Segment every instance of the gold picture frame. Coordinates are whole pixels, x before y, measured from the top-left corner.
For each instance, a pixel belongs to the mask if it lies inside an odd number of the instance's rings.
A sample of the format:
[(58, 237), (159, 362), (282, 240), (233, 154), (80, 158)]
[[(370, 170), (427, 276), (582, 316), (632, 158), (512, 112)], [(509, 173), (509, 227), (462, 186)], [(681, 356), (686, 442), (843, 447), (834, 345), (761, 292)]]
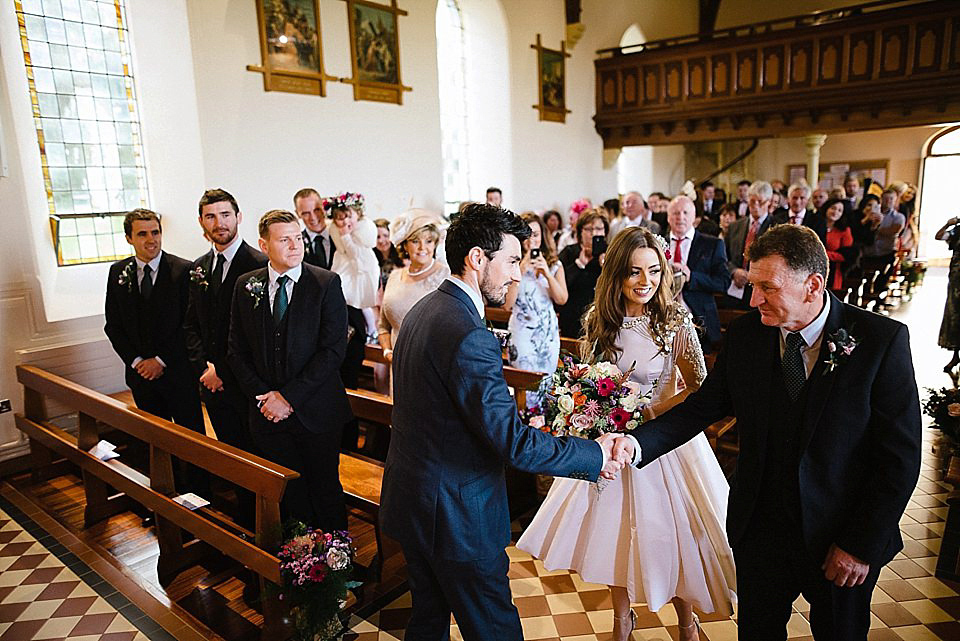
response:
[(335, 76), (330, 76), (324, 72), (319, 0), (253, 0), (256, 2), (260, 43), (261, 65), (248, 65), (247, 70), (264, 74), (264, 91), (275, 91), (326, 96), (326, 82), (340, 80)]
[(407, 12), (399, 8), (396, 0), (391, 0), (389, 5), (361, 0), (345, 0), (347, 7), (351, 53), (352, 78), (342, 78), (341, 82), (353, 85), (354, 100), (364, 100), (402, 104), (403, 93), (413, 89), (402, 84), (398, 29), (399, 16), (406, 16)]
[(566, 50), (564, 41), (561, 41), (561, 48), (557, 50), (547, 48), (542, 46), (541, 35), (537, 33), (536, 42), (531, 48), (537, 50), (537, 75), (539, 103), (532, 107), (539, 111), (539, 121), (547, 121), (565, 123), (565, 115), (572, 112), (566, 108), (565, 93), (565, 59), (571, 56)]

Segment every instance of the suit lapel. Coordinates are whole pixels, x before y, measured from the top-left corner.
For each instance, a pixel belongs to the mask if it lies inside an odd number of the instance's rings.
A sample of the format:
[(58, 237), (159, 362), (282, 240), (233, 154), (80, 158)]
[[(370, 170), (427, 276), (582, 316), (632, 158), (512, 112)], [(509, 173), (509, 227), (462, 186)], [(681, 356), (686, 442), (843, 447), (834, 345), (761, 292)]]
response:
[(810, 375), (807, 403), (804, 412), (800, 441), (801, 451), (805, 450), (815, 430), (837, 375), (837, 371), (827, 372), (825, 362), (829, 357), (828, 337), (844, 325), (844, 313), (843, 304), (833, 294), (829, 294), (831, 306), (823, 332), (819, 351), (816, 363)]
[(757, 343), (759, 348), (755, 354), (759, 357), (752, 361), (756, 364), (756, 370), (752, 380), (762, 388), (757, 390), (756, 396), (751, 395), (751, 401), (749, 405), (756, 414), (754, 424), (760, 427), (758, 435), (761, 452), (766, 452), (767, 431), (770, 426), (770, 411), (769, 406), (773, 393), (773, 385), (776, 378), (776, 371), (781, 367), (779, 351), (779, 329), (760, 324), (761, 336)]
[(471, 316), (480, 327), (484, 326), (483, 319), (481, 318), (473, 301), (460, 287), (445, 279), (438, 288), (438, 290), (452, 296), (460, 301), (467, 309)]

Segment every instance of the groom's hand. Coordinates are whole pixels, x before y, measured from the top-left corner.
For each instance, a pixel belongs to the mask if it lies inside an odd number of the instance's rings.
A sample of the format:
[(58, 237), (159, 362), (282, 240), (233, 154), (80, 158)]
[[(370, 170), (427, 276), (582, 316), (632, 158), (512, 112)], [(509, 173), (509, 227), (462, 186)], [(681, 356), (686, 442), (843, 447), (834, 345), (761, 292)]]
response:
[(854, 587), (862, 584), (869, 573), (869, 564), (862, 562), (857, 558), (841, 549), (834, 544), (830, 548), (825, 561), (822, 566), (826, 579), (832, 582), (839, 587)]
[(606, 479), (612, 480), (616, 478), (624, 465), (619, 459), (614, 456), (613, 450), (617, 437), (613, 434), (608, 433), (602, 435), (596, 439), (602, 450), (604, 463), (600, 476)]
[(626, 465), (630, 465), (633, 460), (635, 453), (633, 440), (625, 437), (618, 437), (613, 446), (612, 457)]

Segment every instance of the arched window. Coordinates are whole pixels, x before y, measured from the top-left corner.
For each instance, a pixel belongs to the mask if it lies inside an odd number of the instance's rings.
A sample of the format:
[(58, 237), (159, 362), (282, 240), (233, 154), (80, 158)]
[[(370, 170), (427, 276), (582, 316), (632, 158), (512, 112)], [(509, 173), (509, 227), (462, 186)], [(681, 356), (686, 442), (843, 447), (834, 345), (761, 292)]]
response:
[(131, 254), (121, 227), (124, 212), (147, 204), (146, 179), (123, 0), (65, 0), (54, 2), (36, 0), (14, 0), (38, 140), (52, 232), (59, 265), (112, 261)]
[(458, 0), (439, 0), (437, 8), (436, 28), (437, 42), (440, 115), (443, 169), (445, 213), (450, 214), (455, 213), (461, 201), (470, 200), (469, 152), (467, 118), (466, 65), (465, 41), (462, 14)]
[(926, 144), (922, 165), (922, 173), (918, 205), (920, 214), (921, 232), (921, 254), (929, 259), (949, 259), (952, 253), (946, 243), (935, 239), (934, 234), (949, 218), (960, 215), (956, 202), (956, 178), (960, 171), (960, 125), (955, 125), (941, 130), (931, 137)]

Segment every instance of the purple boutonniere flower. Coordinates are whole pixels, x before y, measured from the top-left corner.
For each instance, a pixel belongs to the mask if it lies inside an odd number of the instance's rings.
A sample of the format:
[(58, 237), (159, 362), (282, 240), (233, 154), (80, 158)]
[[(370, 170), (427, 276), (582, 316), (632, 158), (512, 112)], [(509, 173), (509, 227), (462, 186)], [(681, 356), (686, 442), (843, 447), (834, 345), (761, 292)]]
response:
[(845, 328), (841, 328), (826, 337), (828, 354), (827, 360), (824, 361), (827, 366), (824, 374), (832, 372), (838, 367), (844, 364), (853, 352), (859, 343), (858, 339), (853, 336)]
[(265, 288), (265, 284), (264, 280), (252, 275), (245, 283), (244, 288), (247, 293), (254, 301), (254, 310), (258, 307), (264, 294)]
[(118, 275), (118, 285), (126, 287), (128, 291), (133, 291), (133, 285), (136, 280), (136, 262), (132, 259)]
[(190, 278), (191, 282), (201, 288), (201, 290), (205, 290), (209, 285), (206, 272), (202, 265), (199, 265), (190, 271)]

